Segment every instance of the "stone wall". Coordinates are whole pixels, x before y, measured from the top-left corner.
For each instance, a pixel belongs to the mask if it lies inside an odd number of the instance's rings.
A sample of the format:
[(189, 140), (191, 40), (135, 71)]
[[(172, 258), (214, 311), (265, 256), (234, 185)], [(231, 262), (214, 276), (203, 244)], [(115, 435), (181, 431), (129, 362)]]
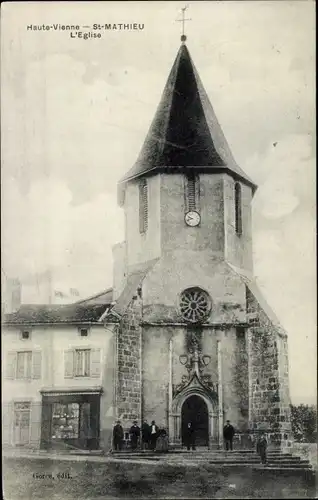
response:
[(245, 328), (237, 327), (236, 332), (235, 358), (233, 364), (233, 379), (235, 391), (237, 398), (237, 408), (238, 420), (236, 424), (237, 429), (242, 432), (246, 432), (248, 428), (248, 410), (249, 406), (248, 393), (248, 366), (247, 343)]
[(166, 428), (168, 427), (168, 397), (169, 375), (169, 339), (172, 334), (173, 328), (160, 326), (156, 327), (143, 327), (143, 367), (142, 371), (143, 375), (143, 419), (150, 421), (155, 420), (157, 424)]
[(118, 367), (116, 395), (117, 417), (121, 419), (124, 427), (129, 427), (134, 419), (140, 422), (141, 416), (141, 336), (142, 328), (140, 324), (142, 315), (142, 302), (138, 295), (134, 296), (122, 318), (118, 331), (117, 346), (117, 361)]
[(265, 313), (251, 292), (247, 288), (247, 312), (250, 323), (248, 330), (249, 380), (249, 424), (251, 432), (262, 430), (267, 433), (271, 444), (280, 445), (287, 439), (290, 432), (290, 414), (289, 405), (288, 374), (282, 365), (287, 346), (287, 338), (281, 333), (280, 329)]

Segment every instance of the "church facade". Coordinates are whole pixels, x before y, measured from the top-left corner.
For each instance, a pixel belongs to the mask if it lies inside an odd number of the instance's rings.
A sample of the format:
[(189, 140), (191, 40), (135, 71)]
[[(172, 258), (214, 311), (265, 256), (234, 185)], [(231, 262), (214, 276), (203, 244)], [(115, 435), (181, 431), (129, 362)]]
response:
[[(17, 427), (14, 407), (19, 404), (36, 405), (36, 411), (29, 413), (28, 421), (33, 433), (35, 446), (46, 447), (54, 440), (68, 441), (68, 434), (53, 425), (59, 408), (72, 406), (74, 424), (70, 439), (75, 447), (87, 446), (87, 437), (93, 438), (93, 448), (109, 448), (113, 422), (119, 418), (127, 432), (133, 421), (153, 420), (168, 430), (170, 444), (181, 444), (185, 425), (191, 420), (195, 425), (198, 445), (216, 447), (223, 443), (222, 429), (226, 419), (231, 421), (243, 445), (251, 444), (250, 437), (259, 430), (267, 432), (271, 445), (280, 446), (291, 436), (287, 336), (258, 288), (253, 275), (251, 214), (253, 197), (257, 187), (235, 161), (187, 48), (183, 41), (172, 68), (155, 116), (136, 163), (118, 183), (118, 201), (125, 213), (125, 241), (113, 247), (114, 267), (112, 290), (72, 306), (60, 306), (53, 310), (33, 307), (28, 317), (20, 310), (6, 317), (3, 327), (6, 374), (4, 378), (5, 408), (5, 436), (8, 443), (12, 443), (12, 431)], [(34, 349), (42, 352), (41, 369), (35, 366), (35, 378), (27, 368), (28, 354)], [(20, 346), (26, 325), (30, 333), (27, 350)], [(30, 443), (30, 431), (25, 431), (25, 444)], [(19, 375), (18, 359), (24, 363)], [(81, 334), (83, 329), (89, 331), (91, 336)], [(63, 419), (72, 418), (63, 413)]]
[(256, 186), (237, 164), (230, 150), (187, 48), (183, 41), (172, 68), (155, 116), (137, 161), (118, 184), (118, 200), (125, 213), (126, 240), (114, 248), (114, 298), (117, 302), (109, 314), (118, 319), (117, 338), (117, 359), (116, 404), (117, 416), (128, 424), (133, 419), (155, 419), (169, 430), (170, 441), (180, 443), (187, 420), (195, 421), (199, 443), (219, 444), (222, 440), (222, 430), (225, 420), (230, 420), (243, 438), (261, 428), (269, 432), (271, 443), (280, 443), (289, 438), (290, 427), (287, 338), (274, 314), (264, 300), (253, 278), (251, 208)]

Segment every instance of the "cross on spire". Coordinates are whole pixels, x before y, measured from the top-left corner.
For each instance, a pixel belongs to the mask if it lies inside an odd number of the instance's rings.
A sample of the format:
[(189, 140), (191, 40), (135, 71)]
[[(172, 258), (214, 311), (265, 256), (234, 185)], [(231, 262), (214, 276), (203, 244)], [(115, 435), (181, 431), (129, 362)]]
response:
[(182, 13), (182, 19), (178, 19), (175, 21), (180, 22), (182, 22), (182, 31), (181, 40), (183, 43), (185, 42), (187, 38), (185, 34), (185, 23), (186, 21), (190, 21), (193, 19), (189, 18), (185, 18), (185, 12), (188, 8), (188, 5), (181, 9)]

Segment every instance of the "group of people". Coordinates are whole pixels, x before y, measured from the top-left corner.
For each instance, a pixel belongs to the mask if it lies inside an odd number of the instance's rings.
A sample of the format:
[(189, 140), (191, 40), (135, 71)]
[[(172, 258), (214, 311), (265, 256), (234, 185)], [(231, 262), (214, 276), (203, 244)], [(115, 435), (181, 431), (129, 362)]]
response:
[[(261, 432), (258, 436), (256, 443), (256, 450), (260, 457), (261, 463), (266, 464), (267, 462), (267, 441), (265, 433)], [(229, 420), (227, 420), (225, 425), (223, 429), (223, 435), (225, 443), (225, 450), (233, 450), (233, 440), (235, 433), (234, 427), (231, 424)]]
[[(136, 451), (140, 445), (141, 450), (148, 450), (164, 452), (168, 452), (168, 436), (165, 428), (159, 428), (154, 420), (149, 424), (145, 419), (140, 429), (137, 421), (134, 421), (129, 431), (131, 447), (132, 451)], [(192, 422), (187, 422), (183, 435), (184, 444), (188, 449), (196, 450), (195, 433), (195, 428)], [(124, 443), (124, 432), (120, 421), (117, 421), (113, 431), (113, 449), (116, 451), (121, 451)], [(223, 435), (225, 444), (225, 448), (228, 452), (233, 450), (233, 439), (235, 434), (235, 430), (228, 419), (223, 429)], [(256, 450), (263, 464), (267, 464), (267, 440), (265, 434), (261, 433), (258, 437), (256, 444)]]
[[(148, 450), (164, 452), (168, 452), (168, 436), (166, 430), (157, 426), (155, 421), (153, 420), (150, 425), (145, 419), (140, 429), (137, 421), (134, 421), (129, 431), (130, 441), (132, 451), (136, 451), (140, 445), (141, 450)], [(113, 449), (116, 451), (121, 451), (124, 443), (124, 432), (120, 421), (117, 421), (113, 431)]]

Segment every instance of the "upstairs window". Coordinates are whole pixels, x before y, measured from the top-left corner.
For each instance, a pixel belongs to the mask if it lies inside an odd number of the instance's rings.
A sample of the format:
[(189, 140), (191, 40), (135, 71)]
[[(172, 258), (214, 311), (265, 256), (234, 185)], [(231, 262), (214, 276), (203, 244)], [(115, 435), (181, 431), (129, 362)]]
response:
[(89, 348), (90, 349), (73, 348), (75, 349), (69, 349), (64, 351), (64, 378), (88, 377), (99, 378), (101, 373), (101, 350)]
[(193, 211), (198, 211), (199, 209), (199, 178), (193, 174), (191, 174), (186, 177), (185, 190), (185, 206), (186, 212)]
[(235, 193), (235, 230), (237, 235), (241, 235), (242, 233), (242, 207), (241, 192), (241, 188), (240, 184), (236, 181), (234, 189)]
[(74, 361), (75, 367), (75, 376), (78, 377), (82, 377), (89, 376), (90, 374), (90, 350), (83, 350), (77, 349), (79, 350), (75, 350), (75, 357)]
[(23, 380), (37, 379), (41, 379), (42, 373), (42, 356), (41, 351), (28, 351), (12, 351), (6, 354), (6, 378), (14, 380), (18, 379)]
[(87, 337), (89, 332), (89, 329), (87, 328), (79, 328), (79, 335), (82, 337)]
[(26, 340), (30, 339), (30, 331), (26, 330), (22, 330), (20, 333), (20, 336), (22, 340)]
[(147, 231), (148, 225), (148, 188), (146, 179), (142, 179), (139, 185), (139, 229), (140, 233), (144, 233)]
[(16, 378), (19, 379), (30, 379), (31, 377), (32, 363), (32, 351), (27, 351), (23, 352), (18, 352), (17, 355), (17, 365)]

